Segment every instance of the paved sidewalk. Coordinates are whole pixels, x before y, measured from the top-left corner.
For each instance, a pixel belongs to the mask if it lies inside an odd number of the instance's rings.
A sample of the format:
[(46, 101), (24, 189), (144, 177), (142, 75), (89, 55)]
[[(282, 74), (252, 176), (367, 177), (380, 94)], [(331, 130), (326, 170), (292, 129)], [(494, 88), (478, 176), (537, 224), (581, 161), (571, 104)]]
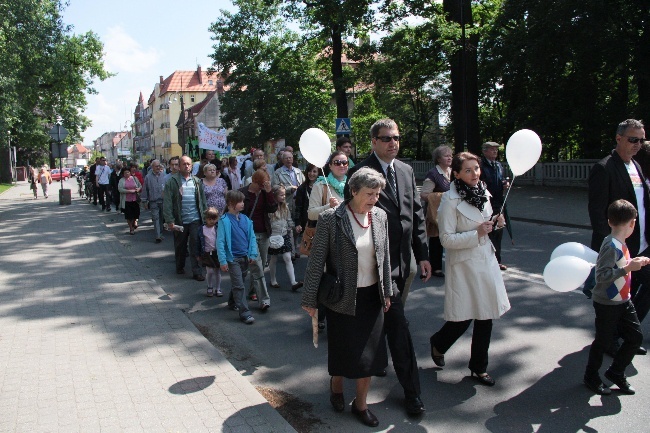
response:
[[(58, 205), (58, 184), (52, 189), (50, 198), (34, 200), (25, 181), (0, 196), (0, 320), (0, 432), (166, 432), (170, 431), (269, 432), (291, 432), (295, 431), (233, 366), (198, 331), (185, 315), (175, 307), (154, 280), (147, 279), (136, 267), (137, 263), (126, 248), (101, 224), (75, 206)], [(77, 183), (70, 181), (65, 185), (74, 190)]]
[(534, 222), (577, 228), (583, 228), (591, 230), (591, 226), (588, 213), (588, 190), (583, 188), (565, 187), (518, 186), (515, 180), (508, 199), (508, 209), (510, 217), (515, 220), (536, 223)]

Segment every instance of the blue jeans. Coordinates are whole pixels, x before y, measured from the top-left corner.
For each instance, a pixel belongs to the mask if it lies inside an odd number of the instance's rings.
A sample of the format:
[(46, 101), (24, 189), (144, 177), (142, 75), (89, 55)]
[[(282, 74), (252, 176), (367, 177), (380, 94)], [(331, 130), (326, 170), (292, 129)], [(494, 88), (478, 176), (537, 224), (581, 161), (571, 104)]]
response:
[(164, 222), (163, 213), (163, 199), (158, 200), (149, 202), (149, 209), (151, 214), (156, 238), (160, 238), (162, 235), (163, 226)]
[(236, 257), (233, 262), (228, 262), (228, 266), (231, 283), (231, 290), (228, 301), (228, 306), (236, 306), (238, 309), (239, 315), (242, 320), (248, 318), (251, 314), (247, 302), (244, 282), (248, 272), (249, 261), (247, 257)]

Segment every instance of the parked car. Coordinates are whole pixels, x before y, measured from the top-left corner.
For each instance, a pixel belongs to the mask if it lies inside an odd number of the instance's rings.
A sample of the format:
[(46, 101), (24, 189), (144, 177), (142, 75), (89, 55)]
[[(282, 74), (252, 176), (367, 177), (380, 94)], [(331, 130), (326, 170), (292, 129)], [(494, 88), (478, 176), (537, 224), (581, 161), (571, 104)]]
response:
[(70, 174), (69, 170), (65, 171), (68, 169), (63, 169), (63, 173), (61, 174), (59, 169), (52, 169), (51, 172), (52, 180), (55, 181), (60, 181), (62, 176), (64, 180), (66, 180), (70, 178)]
[(81, 172), (81, 168), (79, 167), (74, 167), (70, 169), (70, 173), (71, 177), (76, 177)]

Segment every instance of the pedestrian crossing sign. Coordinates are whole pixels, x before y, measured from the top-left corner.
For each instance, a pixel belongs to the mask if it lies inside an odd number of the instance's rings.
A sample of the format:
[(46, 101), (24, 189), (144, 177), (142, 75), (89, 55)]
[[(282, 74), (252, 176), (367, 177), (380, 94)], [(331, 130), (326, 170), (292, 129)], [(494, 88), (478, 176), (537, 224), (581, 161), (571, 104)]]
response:
[(336, 134), (350, 134), (351, 132), (351, 123), (349, 118), (337, 118), (336, 121)]

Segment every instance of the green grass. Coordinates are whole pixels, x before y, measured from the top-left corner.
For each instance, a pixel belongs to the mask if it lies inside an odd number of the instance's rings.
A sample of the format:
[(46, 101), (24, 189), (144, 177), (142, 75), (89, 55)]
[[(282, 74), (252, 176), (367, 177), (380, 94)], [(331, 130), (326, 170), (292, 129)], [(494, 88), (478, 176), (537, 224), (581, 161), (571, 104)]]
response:
[(2, 183), (0, 183), (0, 193), (2, 193), (7, 190), (13, 186), (12, 184)]

